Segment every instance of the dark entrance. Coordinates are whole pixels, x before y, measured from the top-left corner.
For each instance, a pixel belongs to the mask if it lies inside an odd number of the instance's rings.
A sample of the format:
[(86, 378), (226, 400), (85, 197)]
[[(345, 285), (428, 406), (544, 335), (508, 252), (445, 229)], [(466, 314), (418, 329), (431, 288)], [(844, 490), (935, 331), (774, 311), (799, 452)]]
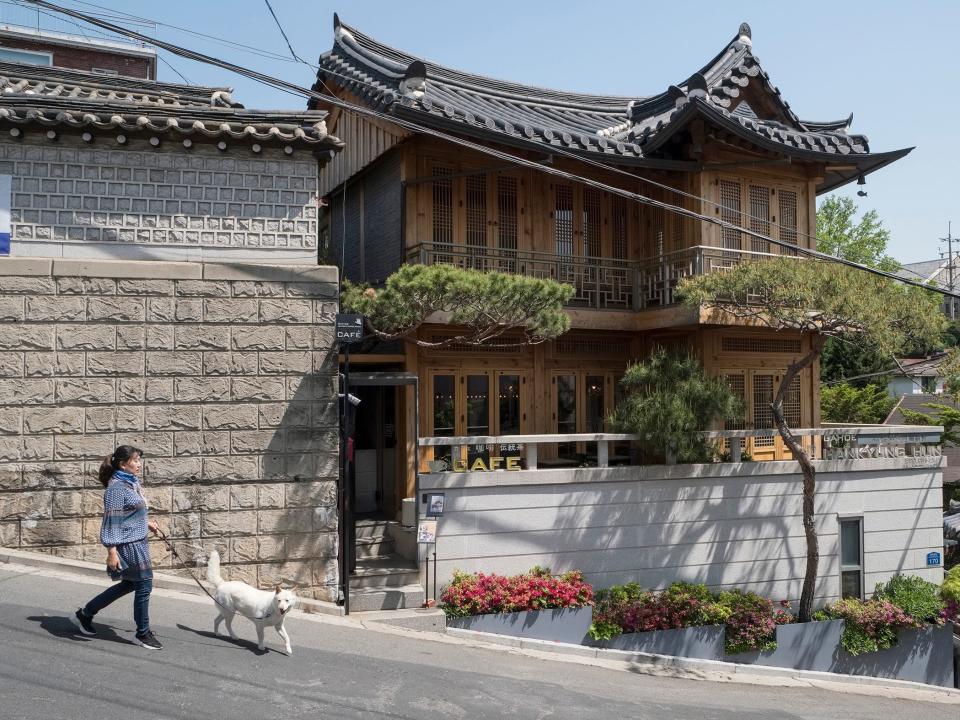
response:
[(397, 483), (399, 478), (397, 444), (397, 387), (371, 386), (361, 386), (354, 389), (353, 394), (361, 400), (355, 411), (354, 455), (352, 468), (354, 495), (354, 512), (356, 517), (377, 517), (393, 519), (399, 509)]
[[(418, 380), (416, 375), (399, 372), (345, 372), (342, 377), (345, 382), (342, 423), (345, 446), (340, 503), (341, 518), (340, 552), (341, 594), (346, 614), (350, 612), (351, 585), (355, 583), (363, 595), (360, 609), (380, 609), (386, 605), (368, 607), (370, 601), (382, 602), (380, 595), (397, 595), (387, 591), (395, 586), (415, 584), (417, 576), (415, 557), (412, 566), (407, 564), (408, 547), (397, 557), (393, 551), (394, 539), (389, 536), (390, 527), (399, 525), (394, 519), (399, 512), (402, 498), (406, 494), (404, 464), (412, 459), (398, 456), (404, 448), (399, 441), (397, 428), (401, 409), (400, 394), (407, 385), (413, 387), (414, 417), (418, 415)], [(413, 437), (418, 438), (419, 430), (414, 419)], [(415, 441), (413, 457), (418, 457)], [(414, 489), (418, 485), (414, 471)]]

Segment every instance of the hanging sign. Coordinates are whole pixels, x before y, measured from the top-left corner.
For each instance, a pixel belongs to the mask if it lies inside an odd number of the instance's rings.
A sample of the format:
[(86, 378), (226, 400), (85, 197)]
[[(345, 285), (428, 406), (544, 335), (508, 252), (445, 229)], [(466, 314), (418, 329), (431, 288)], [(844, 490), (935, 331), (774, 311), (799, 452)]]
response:
[(11, 196), (11, 183), (12, 177), (9, 175), (0, 175), (0, 256), (10, 255), (11, 237), (11, 225), (10, 218)]
[(357, 342), (363, 339), (363, 316), (359, 314), (337, 313), (335, 321), (336, 339), (340, 342)]
[(421, 544), (431, 544), (436, 543), (436, 538), (437, 520), (433, 519), (431, 520), (421, 520), (418, 529), (417, 541)]

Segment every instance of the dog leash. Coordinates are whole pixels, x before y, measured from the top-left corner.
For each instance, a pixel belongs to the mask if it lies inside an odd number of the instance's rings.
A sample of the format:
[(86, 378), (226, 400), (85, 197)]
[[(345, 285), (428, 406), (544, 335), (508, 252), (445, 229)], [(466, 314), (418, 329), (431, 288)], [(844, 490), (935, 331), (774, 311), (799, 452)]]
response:
[[(225, 610), (230, 611), (215, 598), (196, 576), (191, 569), (179, 554), (169, 539), (161, 529), (157, 527), (156, 533), (171, 553), (187, 571), (190, 576), (205, 594), (218, 606)], [(256, 619), (268, 619), (274, 613), (272, 613)]]

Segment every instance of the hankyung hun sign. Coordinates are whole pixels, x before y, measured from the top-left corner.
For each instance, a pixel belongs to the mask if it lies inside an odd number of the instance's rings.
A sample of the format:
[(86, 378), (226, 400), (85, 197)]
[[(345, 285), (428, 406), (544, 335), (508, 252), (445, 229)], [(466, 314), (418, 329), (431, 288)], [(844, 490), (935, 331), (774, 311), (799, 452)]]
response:
[(11, 175), (0, 175), (0, 255), (9, 255), (11, 243), (11, 225), (10, 218), (11, 196)]

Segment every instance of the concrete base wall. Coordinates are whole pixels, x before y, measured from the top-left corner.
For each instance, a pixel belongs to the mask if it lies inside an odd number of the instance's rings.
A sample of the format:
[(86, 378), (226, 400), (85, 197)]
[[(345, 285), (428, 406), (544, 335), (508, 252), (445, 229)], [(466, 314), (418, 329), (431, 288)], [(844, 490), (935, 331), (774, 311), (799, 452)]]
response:
[[(661, 589), (678, 580), (705, 583), (714, 588), (740, 588), (757, 591), (775, 600), (799, 598), (806, 556), (801, 514), (801, 474), (792, 461), (660, 467), (446, 473), (421, 474), (420, 493), (443, 492), (446, 496), (443, 516), (437, 522), (438, 583), (445, 586), (455, 569), (513, 574), (539, 564), (557, 573), (573, 569), (584, 570), (587, 580), (599, 588), (637, 580), (644, 588)], [(926, 567), (927, 552), (942, 551), (941, 509), (942, 470), (939, 459), (920, 459), (937, 467), (909, 467), (919, 459), (818, 461), (816, 520), (820, 543), (820, 572), (816, 595), (819, 605), (839, 597), (838, 516), (861, 516), (864, 530), (864, 587), (867, 593), (896, 572), (915, 573), (935, 582), (942, 582), (943, 569)]]
[[(335, 597), (337, 577), (336, 477), (338, 468), (337, 367), (332, 330), (338, 289), (335, 267), (20, 259), (0, 259), (0, 545), (102, 563), (106, 553), (98, 542), (103, 490), (95, 476), (100, 463), (119, 444), (134, 444), (145, 451), (144, 488), (153, 514), (187, 560), (217, 548), (225, 561), (224, 576), (263, 586), (296, 584), (304, 595), (324, 599)], [(152, 542), (153, 559), (159, 568), (176, 568), (161, 544)]]

